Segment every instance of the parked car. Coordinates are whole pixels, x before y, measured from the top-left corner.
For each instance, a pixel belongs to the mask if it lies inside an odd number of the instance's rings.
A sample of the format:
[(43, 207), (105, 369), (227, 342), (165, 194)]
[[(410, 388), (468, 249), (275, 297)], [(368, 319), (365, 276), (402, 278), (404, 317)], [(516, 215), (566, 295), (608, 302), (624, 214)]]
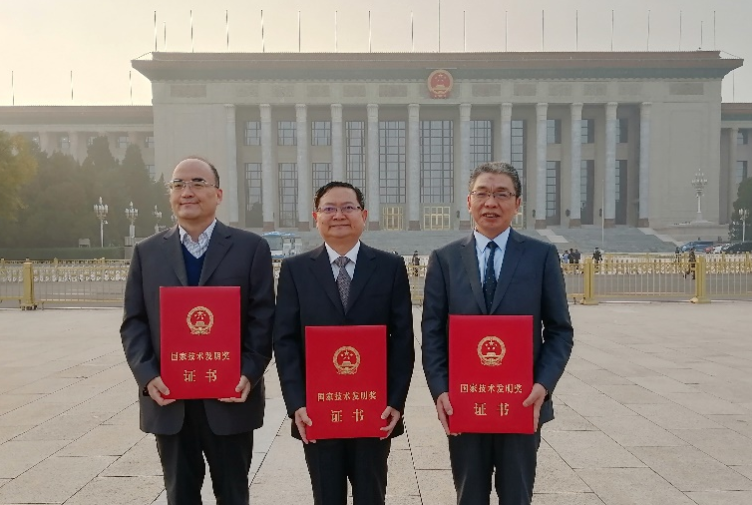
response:
[(693, 249), (697, 252), (704, 252), (707, 247), (714, 246), (714, 241), (709, 241), (698, 240), (696, 241), (692, 241), (688, 242), (681, 246), (680, 252), (687, 252), (691, 249)]
[(752, 241), (745, 242), (741, 242), (732, 244), (724, 251), (728, 254), (740, 254), (750, 252), (752, 252)]
[(725, 248), (726, 248), (732, 244), (726, 243), (722, 243), (708, 249), (712, 249), (709, 251), (705, 251), (714, 254), (720, 254), (724, 252), (725, 252)]

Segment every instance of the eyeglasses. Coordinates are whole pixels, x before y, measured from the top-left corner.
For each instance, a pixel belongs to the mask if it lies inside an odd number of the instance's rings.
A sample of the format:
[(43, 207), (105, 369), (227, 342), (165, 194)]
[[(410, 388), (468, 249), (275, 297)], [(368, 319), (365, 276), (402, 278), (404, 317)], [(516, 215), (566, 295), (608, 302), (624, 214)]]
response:
[(178, 179), (175, 179), (166, 184), (167, 188), (172, 191), (181, 191), (187, 187), (200, 190), (211, 187), (216, 187), (216, 185), (210, 183), (203, 179), (197, 179), (186, 181)]
[(471, 191), (470, 194), (478, 200), (483, 201), (487, 200), (492, 197), (500, 201), (506, 201), (512, 198), (517, 196), (517, 195), (508, 191), (503, 191), (495, 192), (491, 193), (483, 191)]
[(340, 207), (332, 206), (324, 206), (317, 209), (318, 212), (327, 215), (335, 215), (339, 211), (346, 215), (351, 214), (362, 209), (360, 208), (362, 207), (349, 204)]

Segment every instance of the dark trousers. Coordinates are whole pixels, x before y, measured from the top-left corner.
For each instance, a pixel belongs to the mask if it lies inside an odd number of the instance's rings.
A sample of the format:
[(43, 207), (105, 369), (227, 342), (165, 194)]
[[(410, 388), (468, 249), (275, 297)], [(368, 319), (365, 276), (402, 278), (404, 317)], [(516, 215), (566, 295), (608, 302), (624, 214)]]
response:
[(519, 434), (464, 434), (448, 437), (450, 458), (458, 505), (489, 505), (493, 472), (495, 468), (495, 486), (500, 505), (531, 505), (537, 462), (537, 453), (540, 443), (540, 432), (531, 435)]
[(157, 447), (164, 473), (165, 486), (169, 505), (202, 505), (200, 493), (205, 474), (204, 454), (208, 463), (217, 505), (249, 505), (248, 477), (251, 461), (253, 442), (253, 432), (225, 436), (215, 435), (209, 427), (202, 400), (186, 400), (185, 405), (185, 417), (183, 426), (180, 432), (174, 435), (156, 435)]
[(354, 505), (384, 505), (387, 483), (387, 462), (392, 440), (380, 440), (376, 438), (355, 438), (353, 439), (340, 439), (322, 440), (304, 445), (305, 458), (310, 476), (315, 505), (345, 505), (347, 501), (347, 479), (351, 482)]

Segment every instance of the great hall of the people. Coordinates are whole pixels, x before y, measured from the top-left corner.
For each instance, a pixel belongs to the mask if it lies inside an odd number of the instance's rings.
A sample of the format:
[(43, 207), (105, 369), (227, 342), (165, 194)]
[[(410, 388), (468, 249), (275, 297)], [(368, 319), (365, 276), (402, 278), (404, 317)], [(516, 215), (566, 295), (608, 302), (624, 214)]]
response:
[(213, 161), (219, 170), (225, 197), (219, 218), (237, 226), (269, 230), (309, 230), (312, 226), (313, 191), (330, 180), (347, 180), (364, 190), (370, 230), (457, 230), (471, 227), (466, 201), (469, 173), (479, 164), (490, 160), (508, 161), (521, 173), (523, 205), (514, 225), (527, 228), (578, 227), (583, 225), (667, 228), (696, 219), (698, 205), (691, 179), (701, 171), (708, 180), (701, 199), (703, 219), (717, 225), (730, 222), (738, 185), (748, 175), (751, 158), (752, 104), (721, 103), (721, 85), (725, 75), (742, 65), (741, 59), (722, 58), (717, 50), (688, 52), (394, 53), (154, 53), (131, 64), (152, 82), (153, 106), (0, 106), (0, 130), (26, 134), (48, 152), (61, 151), (83, 161), (92, 138), (106, 134), (114, 155), (121, 158), (129, 144), (139, 144), (153, 177), (168, 176), (179, 158), (196, 153)]

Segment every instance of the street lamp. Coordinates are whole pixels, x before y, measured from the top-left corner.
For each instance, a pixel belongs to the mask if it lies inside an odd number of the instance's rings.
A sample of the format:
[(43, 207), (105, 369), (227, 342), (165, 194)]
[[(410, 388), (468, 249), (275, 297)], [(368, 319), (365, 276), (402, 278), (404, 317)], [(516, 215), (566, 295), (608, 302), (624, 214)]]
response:
[(156, 219), (155, 228), (155, 233), (158, 233), (160, 230), (160, 224), (159, 224), (162, 217), (162, 212), (158, 210), (158, 206), (156, 205), (155, 204), (153, 214)]
[(99, 197), (99, 201), (93, 205), (95, 214), (100, 221), (100, 244), (102, 248), (104, 247), (103, 242), (103, 232), (105, 221), (108, 211), (108, 205), (103, 204), (102, 197)]
[(129, 236), (131, 240), (131, 244), (132, 246), (135, 238), (135, 221), (138, 216), (138, 209), (134, 208), (132, 200), (127, 208), (125, 209), (125, 213), (127, 218), (130, 222), (129, 232)]
[(745, 240), (746, 225), (746, 221), (749, 217), (749, 210), (747, 209), (739, 209), (738, 214), (739, 219), (741, 219), (742, 225), (742, 242), (746, 241)]
[(691, 183), (696, 192), (697, 202), (697, 221), (699, 222), (703, 221), (701, 209), (701, 199), (704, 189), (708, 185), (708, 180), (702, 171), (698, 170), (693, 179)]

